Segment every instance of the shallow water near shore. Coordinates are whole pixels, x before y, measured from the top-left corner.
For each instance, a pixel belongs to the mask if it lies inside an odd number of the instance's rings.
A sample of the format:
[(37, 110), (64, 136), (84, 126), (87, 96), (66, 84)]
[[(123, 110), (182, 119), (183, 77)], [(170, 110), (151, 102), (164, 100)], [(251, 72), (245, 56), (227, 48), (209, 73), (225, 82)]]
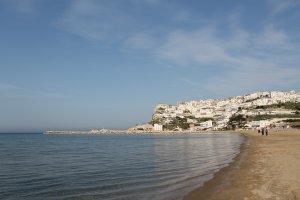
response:
[(132, 200), (145, 199), (165, 200), (174, 199), (180, 199), (188, 193), (213, 177), (215, 172), (228, 165), (239, 152), (240, 145), (245, 141), (244, 137), (238, 134), (160, 135), (56, 135), (31, 134), (0, 134), (0, 199), (26, 199), (30, 200), (41, 199), (49, 200), (56, 199), (91, 199), (114, 200), (128, 199)]

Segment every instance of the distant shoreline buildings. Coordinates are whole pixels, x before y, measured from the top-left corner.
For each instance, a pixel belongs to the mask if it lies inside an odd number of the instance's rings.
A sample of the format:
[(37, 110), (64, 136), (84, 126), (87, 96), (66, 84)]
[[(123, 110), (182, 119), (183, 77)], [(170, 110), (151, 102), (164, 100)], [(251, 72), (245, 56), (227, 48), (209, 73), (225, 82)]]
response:
[(156, 106), (150, 123), (144, 124), (133, 127), (132, 130), (150, 130), (149, 124), (151, 124), (154, 131), (165, 130), (172, 130), (177, 131), (188, 130), (192, 131), (211, 130), (225, 130), (239, 128), (256, 128), (268, 126), (284, 126), (283, 120), (299, 119), (300, 101), (300, 93), (293, 91), (287, 92), (273, 91), (271, 92), (257, 92), (240, 96), (236, 96), (225, 99), (212, 99), (204, 100), (179, 102), (175, 105), (167, 104), (159, 104)]

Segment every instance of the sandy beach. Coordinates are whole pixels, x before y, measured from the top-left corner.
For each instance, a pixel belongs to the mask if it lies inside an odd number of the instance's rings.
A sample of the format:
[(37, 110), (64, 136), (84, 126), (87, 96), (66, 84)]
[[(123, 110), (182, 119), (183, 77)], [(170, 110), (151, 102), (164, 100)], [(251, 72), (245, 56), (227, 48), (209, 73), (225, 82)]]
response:
[(269, 131), (269, 136), (262, 136), (254, 131), (248, 131), (242, 132), (249, 138), (243, 146), (240, 154), (231, 165), (219, 171), (212, 180), (205, 183), (203, 187), (198, 188), (189, 194), (184, 198), (185, 200), (216, 199), (232, 199), (241, 200), (264, 199), (287, 200), (291, 200), (300, 199), (300, 130), (290, 129), (286, 129), (276, 130), (274, 129)]

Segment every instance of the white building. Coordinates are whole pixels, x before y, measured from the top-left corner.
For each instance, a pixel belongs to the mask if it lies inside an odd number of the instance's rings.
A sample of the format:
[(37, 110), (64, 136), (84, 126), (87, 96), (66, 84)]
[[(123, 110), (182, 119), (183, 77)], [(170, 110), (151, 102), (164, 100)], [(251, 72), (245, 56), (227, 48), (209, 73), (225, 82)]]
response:
[(154, 124), (154, 131), (163, 131), (163, 125), (158, 124)]
[(212, 125), (212, 120), (210, 120), (200, 123), (201, 128), (206, 129), (212, 128), (213, 124)]
[(270, 121), (266, 120), (261, 120), (259, 121), (252, 121), (252, 123), (251, 124), (253, 128), (262, 128), (270, 126)]

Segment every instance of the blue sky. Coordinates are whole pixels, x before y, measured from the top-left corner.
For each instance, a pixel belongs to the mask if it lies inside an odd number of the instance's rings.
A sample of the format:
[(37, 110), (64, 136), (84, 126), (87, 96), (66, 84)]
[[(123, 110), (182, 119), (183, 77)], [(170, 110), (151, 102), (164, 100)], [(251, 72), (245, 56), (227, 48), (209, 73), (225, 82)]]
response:
[(128, 128), (136, 124), (150, 121), (156, 103), (174, 103), (178, 101), (228, 97), (258, 91), (283, 90), (300, 90), (300, 0), (237, 0), (217, 1), (189, 0), (183, 1), (173, 0), (16, 0), (0, 0), (0, 132), (21, 132), (42, 131), (50, 129), (61, 130), (88, 130), (92, 128)]

